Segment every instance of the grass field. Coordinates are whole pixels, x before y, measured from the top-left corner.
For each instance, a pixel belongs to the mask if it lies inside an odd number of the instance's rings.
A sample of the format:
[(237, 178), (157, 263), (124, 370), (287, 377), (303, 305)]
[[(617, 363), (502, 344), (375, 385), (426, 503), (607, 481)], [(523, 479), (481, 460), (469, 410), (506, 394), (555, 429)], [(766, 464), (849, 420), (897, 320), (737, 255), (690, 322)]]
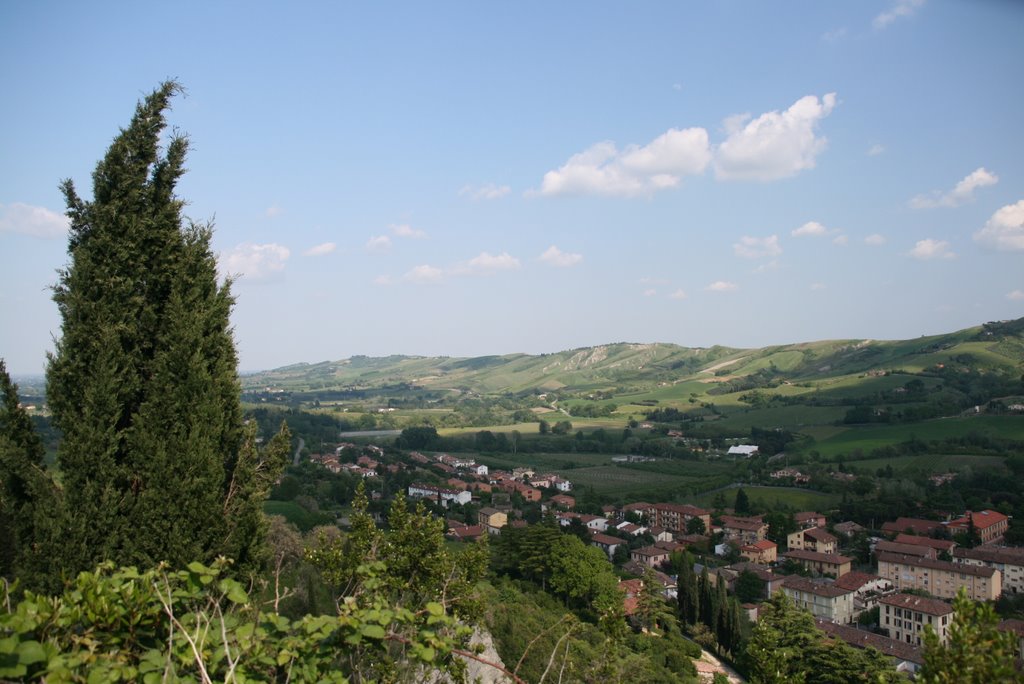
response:
[(937, 419), (918, 423), (851, 428), (818, 442), (812, 447), (825, 457), (832, 457), (842, 454), (849, 454), (858, 448), (866, 453), (875, 448), (907, 441), (913, 436), (926, 441), (965, 436), (974, 433), (996, 438), (1024, 440), (1024, 419), (1016, 416), (975, 416), (969, 417)]
[(592, 487), (597, 493), (625, 500), (648, 496), (659, 498), (671, 498), (683, 488), (688, 488), (699, 480), (694, 478), (649, 472), (612, 465), (555, 471), (560, 475), (571, 481), (577, 489)]
[[(750, 501), (756, 505), (772, 508), (788, 508), (795, 511), (806, 510), (827, 510), (837, 505), (842, 500), (840, 495), (791, 488), (773, 487), (744, 486), (743, 489)], [(711, 506), (716, 494), (712, 492), (699, 495), (695, 497), (695, 504), (707, 507)], [(730, 506), (734, 503), (736, 488), (731, 488), (724, 490), (726, 505)]]

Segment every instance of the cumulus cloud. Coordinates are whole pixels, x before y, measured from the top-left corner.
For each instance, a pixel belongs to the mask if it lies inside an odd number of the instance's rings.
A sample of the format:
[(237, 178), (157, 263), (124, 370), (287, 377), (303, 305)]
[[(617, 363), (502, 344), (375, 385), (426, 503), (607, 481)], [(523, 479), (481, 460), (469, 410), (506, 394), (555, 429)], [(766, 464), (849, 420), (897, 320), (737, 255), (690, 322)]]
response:
[(1006, 294), (1006, 298), (1013, 301), (1024, 301), (1024, 290), (1017, 289), (1010, 292)]
[(491, 200), (498, 199), (507, 195), (511, 192), (511, 188), (507, 185), (497, 185), (493, 183), (488, 183), (480, 186), (466, 185), (459, 190), (459, 196), (467, 196), (474, 200)]
[(564, 268), (571, 267), (579, 263), (583, 260), (582, 254), (564, 252), (554, 245), (552, 245), (540, 255), (539, 260), (551, 266)]
[(877, 15), (873, 21), (873, 25), (876, 30), (884, 29), (899, 18), (908, 18), (915, 14), (917, 10), (925, 4), (925, 0), (896, 0), (890, 9)]
[(777, 256), (782, 253), (782, 248), (778, 245), (778, 235), (772, 235), (768, 237), (760, 238), (745, 236), (741, 237), (739, 242), (733, 245), (734, 252), (738, 257), (754, 259)]
[(716, 281), (706, 286), (705, 290), (715, 292), (729, 292), (738, 290), (739, 286), (736, 283), (728, 281)]
[(406, 238), (421, 239), (426, 237), (426, 232), (420, 229), (417, 229), (407, 224), (392, 224), (390, 227), (391, 232), (396, 236)]
[(310, 248), (303, 252), (303, 255), (311, 257), (322, 256), (332, 253), (336, 250), (336, 244), (333, 242), (326, 242)]
[(883, 235), (875, 233), (865, 237), (864, 241), (866, 245), (873, 246), (880, 246), (886, 243), (886, 239)]
[(877, 156), (883, 154), (886, 150), (884, 146), (880, 144), (872, 144), (867, 151), (867, 156)]
[(915, 247), (909, 251), (909, 255), (915, 259), (924, 260), (951, 259), (955, 258), (956, 254), (950, 250), (950, 242), (939, 240), (926, 239), (916, 242)]
[(391, 276), (385, 274), (377, 276), (373, 281), (373, 284), (380, 286), (390, 286), (393, 282)]
[(261, 244), (243, 243), (237, 246), (230, 252), (222, 256), (221, 262), (227, 274), (255, 280), (263, 279), (283, 270), (290, 255), (290, 248), (274, 243)]
[(803, 170), (814, 168), (817, 155), (825, 149), (827, 142), (825, 137), (817, 135), (816, 130), (821, 120), (830, 114), (836, 104), (836, 93), (828, 93), (819, 100), (818, 96), (809, 95), (801, 98), (783, 112), (771, 111), (751, 120), (748, 114), (730, 117), (723, 123), (728, 136), (717, 148), (715, 159), (716, 177), (722, 180), (745, 180), (770, 181), (792, 176)]
[(911, 199), (909, 204), (913, 208), (917, 209), (941, 207), (955, 207), (974, 200), (974, 191), (978, 188), (996, 184), (998, 180), (998, 176), (980, 167), (961, 180), (950, 192), (933, 191), (930, 195), (919, 195)]
[(682, 289), (677, 289), (668, 296), (672, 299), (677, 300), (682, 300), (687, 298), (687, 293)]
[(496, 255), (484, 251), (461, 266), (453, 270), (460, 275), (491, 275), (499, 272), (519, 269), (521, 265), (519, 260), (506, 252)]
[(69, 227), (69, 222), (66, 216), (42, 207), (38, 207), (22, 203), (15, 203), (8, 205), (0, 204), (0, 233), (5, 232), (18, 233), (43, 238), (57, 238), (65, 236)]
[(586, 150), (573, 156), (561, 167), (545, 174), (539, 192), (544, 195), (591, 194), (628, 197), (648, 196), (657, 191), (677, 186), (685, 175), (702, 174), (712, 158), (707, 131), (702, 128), (676, 129), (672, 128), (646, 145), (629, 145), (620, 151), (614, 143), (608, 141), (597, 143)]
[(995, 212), (981, 229), (974, 234), (974, 239), (984, 245), (1002, 251), (1013, 251), (1024, 250), (1024, 199), (1014, 204), (1004, 206)]
[(439, 283), (443, 278), (443, 270), (426, 264), (417, 266), (405, 273), (403, 277), (405, 281), (417, 283)]
[(648, 297), (652, 297), (656, 295), (657, 294), (657, 290), (653, 288), (651, 288), (644, 290), (643, 295), (643, 296)]
[(379, 236), (372, 236), (366, 244), (366, 249), (370, 251), (380, 252), (389, 250), (391, 248), (392, 242), (390, 237), (386, 235), (381, 235)]
[(810, 237), (825, 236), (831, 232), (821, 223), (814, 221), (810, 221), (791, 231), (791, 237)]

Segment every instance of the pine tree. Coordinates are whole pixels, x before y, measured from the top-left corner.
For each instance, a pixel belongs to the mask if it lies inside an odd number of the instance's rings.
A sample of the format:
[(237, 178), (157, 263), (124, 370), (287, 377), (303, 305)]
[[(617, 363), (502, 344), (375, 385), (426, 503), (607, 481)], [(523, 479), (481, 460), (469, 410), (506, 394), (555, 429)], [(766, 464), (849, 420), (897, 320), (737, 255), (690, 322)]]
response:
[(198, 225), (182, 217), (183, 202), (173, 192), (183, 172), (188, 140), (175, 133), (162, 150), (160, 142), (171, 98), (182, 90), (176, 82), (166, 82), (138, 104), (129, 127), (122, 129), (93, 173), (93, 200), (80, 199), (71, 180), (62, 183), (70, 221), (69, 264), (61, 273), (53, 295), (62, 318), (62, 334), (47, 368), (47, 394), (55, 425), (64, 433), (57, 455), (63, 476), (62, 553), (54, 564), (69, 573), (86, 569), (103, 559), (146, 566), (165, 560), (178, 566), (226, 553), (248, 565), (259, 559), (263, 525), (256, 501), (283, 468), (280, 445), (264, 454), (257, 453), (253, 433), (243, 435), (236, 355), (228, 317), (233, 303), (229, 283), (219, 284), (209, 225)]

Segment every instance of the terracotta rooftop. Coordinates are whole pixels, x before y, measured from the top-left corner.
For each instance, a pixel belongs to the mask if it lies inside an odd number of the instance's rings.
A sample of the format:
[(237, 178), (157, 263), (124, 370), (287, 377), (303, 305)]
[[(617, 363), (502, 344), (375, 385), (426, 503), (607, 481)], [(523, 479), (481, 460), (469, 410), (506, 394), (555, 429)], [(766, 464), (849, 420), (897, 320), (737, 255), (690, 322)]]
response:
[(853, 559), (849, 557), (837, 554), (828, 554), (816, 552), (800, 550), (787, 551), (784, 556), (798, 560), (802, 560), (840, 565), (846, 563), (852, 563)]
[(899, 593), (879, 598), (879, 603), (912, 610), (937, 616), (949, 615), (953, 613), (953, 609), (951, 605), (938, 599), (928, 598), (910, 594)]
[(950, 540), (935, 539), (930, 537), (900, 533), (894, 540), (896, 543), (925, 546), (935, 549), (937, 551), (944, 551), (948, 552), (957, 545), (954, 541)]
[(880, 576), (862, 572), (852, 571), (835, 580), (834, 584), (841, 588), (856, 591), (868, 583), (874, 581), (882, 579)]
[(954, 549), (952, 554), (954, 558), (960, 558), (993, 563), (1016, 565), (1024, 565), (1024, 548), (996, 547), (989, 547), (981, 546), (970, 549), (960, 548)]
[(838, 587), (831, 583), (815, 582), (809, 579), (795, 575), (786, 578), (784, 585), (787, 588), (797, 591), (801, 591), (828, 598), (834, 598), (852, 593), (852, 591)]
[(924, 662), (923, 653), (921, 649), (896, 640), (852, 627), (838, 624), (822, 618), (816, 618), (817, 627), (830, 636), (840, 639), (850, 645), (859, 648), (874, 648), (890, 657), (905, 661), (913, 662), (920, 665)]
[(877, 554), (878, 561), (905, 565), (968, 574), (980, 577), (989, 578), (993, 576), (996, 570), (990, 567), (943, 561), (920, 557), (886, 553)]

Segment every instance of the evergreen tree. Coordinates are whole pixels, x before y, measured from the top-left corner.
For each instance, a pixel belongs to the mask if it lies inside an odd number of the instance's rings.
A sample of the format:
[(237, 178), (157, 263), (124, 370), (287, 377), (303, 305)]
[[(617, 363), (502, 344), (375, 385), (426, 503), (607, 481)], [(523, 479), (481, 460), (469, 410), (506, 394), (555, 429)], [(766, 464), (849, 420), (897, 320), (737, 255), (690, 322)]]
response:
[(937, 636), (929, 625), (925, 634), (924, 665), (920, 674), (920, 680), (928, 684), (999, 684), (1019, 681), (1020, 673), (1015, 669), (1016, 639), (1012, 633), (998, 630), (999, 618), (990, 604), (974, 602), (968, 598), (965, 589), (961, 587), (953, 603), (954, 616), (949, 629), (947, 645), (940, 644)]
[(679, 573), (677, 583), (677, 598), (679, 606), (680, 621), (685, 625), (691, 625), (697, 623), (699, 612), (699, 598), (697, 588), (697, 579), (689, 553), (683, 551), (682, 567)]
[(93, 174), (93, 200), (81, 200), (70, 179), (62, 183), (70, 221), (69, 264), (61, 273), (53, 295), (62, 318), (62, 335), (47, 367), (47, 394), (55, 425), (64, 433), (58, 452), (64, 495), (61, 554), (54, 564), (69, 573), (87, 569), (104, 559), (147, 567), (165, 559), (178, 567), (227, 553), (247, 567), (259, 561), (263, 526), (259, 501), (284, 466), (280, 441), (263, 455), (257, 451), (253, 430), (243, 435), (235, 348), (228, 319), (233, 302), (228, 283), (218, 284), (215, 258), (210, 248), (211, 227), (186, 221), (174, 187), (184, 171), (188, 139), (175, 133), (162, 150), (160, 140), (171, 98), (182, 90), (176, 82), (166, 82), (138, 104), (133, 120), (115, 139)]
[(751, 513), (749, 498), (743, 489), (739, 487), (735, 497), (734, 508), (736, 515), (745, 515)]
[(20, 577), (32, 588), (46, 588), (43, 579), (50, 541), (54, 538), (50, 514), (55, 497), (55, 489), (45, 470), (43, 446), (26, 411), (18, 403), (17, 386), (10, 380), (4, 361), (0, 358), (0, 577)]

